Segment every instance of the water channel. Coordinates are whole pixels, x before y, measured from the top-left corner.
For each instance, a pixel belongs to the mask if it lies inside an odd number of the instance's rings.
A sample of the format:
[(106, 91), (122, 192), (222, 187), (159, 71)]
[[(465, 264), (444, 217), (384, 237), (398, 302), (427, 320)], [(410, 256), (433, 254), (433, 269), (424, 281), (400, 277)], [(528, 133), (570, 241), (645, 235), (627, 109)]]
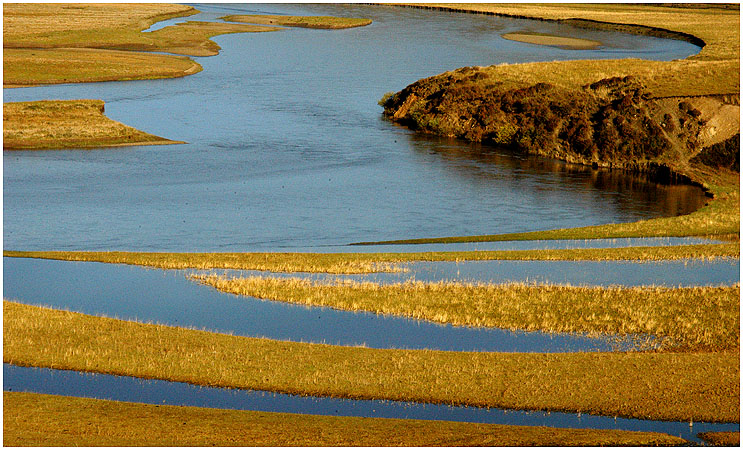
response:
[[(515, 232), (617, 222), (687, 213), (705, 203), (699, 188), (663, 185), (641, 178), (511, 154), (506, 150), (418, 135), (383, 120), (377, 102), (386, 92), (399, 90), (418, 79), (464, 66), (533, 61), (638, 57), (663, 60), (686, 58), (700, 49), (686, 42), (582, 29), (542, 22), (365, 5), (205, 5), (196, 5), (203, 13), (189, 20), (219, 20), (220, 15), (240, 13), (354, 16), (373, 19), (369, 27), (338, 31), (293, 29), (272, 33), (224, 35), (213, 39), (223, 48), (219, 56), (197, 59), (205, 71), (182, 79), (99, 83), (4, 90), (4, 101), (89, 98), (105, 99), (107, 116), (153, 134), (189, 143), (181, 145), (79, 151), (3, 152), (4, 248), (24, 250), (292, 251), (348, 251), (346, 243), (402, 238)], [(103, 315), (280, 339), (387, 348), (431, 348), (490, 351), (580, 351), (614, 349), (606, 340), (437, 325), (419, 321), (282, 304), (223, 294), (187, 280), (184, 272), (90, 263), (72, 263), (4, 258), (4, 298)], [(562, 414), (510, 412), (424, 405), (338, 401), (229, 390), (209, 390), (180, 384), (4, 366), (4, 388), (148, 402), (330, 414), (423, 418), (601, 428), (657, 429), (640, 421)], [(551, 265), (508, 263), (410, 265), (415, 279), (523, 280), (601, 284), (729, 284), (739, 281), (738, 260), (706, 263), (684, 261), (663, 266), (614, 263)], [(600, 49), (580, 52), (507, 41), (499, 35), (515, 31), (555, 33), (605, 42)], [(708, 428), (675, 423), (658, 429), (696, 441), (695, 433), (712, 429), (737, 429), (737, 424)], [(541, 246), (615, 246), (619, 243), (537, 244)], [(384, 283), (399, 275), (375, 275)]]
[(630, 419), (581, 414), (533, 411), (521, 411), (389, 401), (355, 400), (332, 398), (289, 395), (260, 391), (203, 387), (181, 383), (69, 371), (21, 367), (3, 364), (3, 389), (18, 392), (33, 392), (164, 405), (179, 405), (244, 410), (276, 412), (292, 412), (306, 414), (434, 420), (462, 421), (467, 422), (569, 428), (617, 429), (633, 431), (649, 431), (666, 433), (692, 442), (701, 443), (696, 433), (711, 431), (739, 431), (739, 424), (694, 422), (676, 422)]
[[(3, 257), (4, 297), (11, 300), (98, 315), (232, 333), (238, 335), (307, 342), (321, 342), (340, 345), (363, 345), (375, 348), (423, 348), (460, 351), (548, 352), (621, 349), (625, 347), (607, 339), (593, 339), (577, 335), (515, 332), (491, 328), (457, 327), (395, 317), (295, 305), (226, 294), (186, 279), (187, 271), (168, 271), (132, 266), (85, 262), (71, 262)], [(660, 264), (643, 264), (600, 262), (489, 261), (466, 263), (436, 263), (410, 264), (411, 271), (403, 274), (373, 274), (372, 279), (379, 282), (392, 282), (412, 278), (433, 282), (442, 278), (457, 279), (456, 267), (462, 280), (509, 281), (529, 281), (529, 273), (537, 280), (540, 275), (560, 277), (570, 274), (584, 280), (596, 280), (608, 275), (613, 285), (615, 277), (629, 284), (663, 284), (664, 278), (673, 280), (669, 285), (676, 285), (677, 276), (693, 285), (737, 283), (740, 269), (738, 260), (719, 260), (708, 262), (673, 261)], [(654, 283), (636, 281), (652, 279)]]

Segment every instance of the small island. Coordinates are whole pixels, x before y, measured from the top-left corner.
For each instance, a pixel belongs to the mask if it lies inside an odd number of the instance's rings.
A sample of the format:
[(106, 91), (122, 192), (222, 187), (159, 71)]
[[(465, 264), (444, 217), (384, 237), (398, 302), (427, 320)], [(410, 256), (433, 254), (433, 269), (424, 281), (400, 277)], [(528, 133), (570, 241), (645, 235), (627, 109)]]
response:
[(67, 101), (44, 101), (3, 103), (3, 150), (34, 150), (57, 149), (114, 147), (123, 146), (175, 144), (184, 142), (170, 140), (143, 132), (110, 119), (104, 115), (104, 102), (100, 100), (71, 100)]
[(551, 35), (542, 33), (524, 32), (518, 32), (514, 33), (507, 33), (500, 35), (505, 39), (525, 43), (548, 46), (558, 47), (563, 49), (576, 50), (593, 50), (598, 48), (603, 45), (600, 41)]
[(224, 21), (266, 25), (272, 25), (321, 29), (344, 29), (365, 26), (372, 23), (371, 19), (322, 16), (291, 16), (269, 15), (231, 15), (222, 17)]

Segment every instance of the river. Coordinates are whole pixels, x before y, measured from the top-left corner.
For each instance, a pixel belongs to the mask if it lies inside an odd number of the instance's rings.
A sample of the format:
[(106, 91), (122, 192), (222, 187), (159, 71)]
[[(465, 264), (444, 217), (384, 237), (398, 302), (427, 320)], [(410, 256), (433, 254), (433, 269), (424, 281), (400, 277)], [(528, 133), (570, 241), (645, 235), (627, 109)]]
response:
[[(148, 132), (189, 144), (79, 151), (3, 152), (4, 248), (30, 250), (114, 250), (233, 251), (294, 249), (401, 238), (516, 232), (626, 221), (689, 212), (704, 203), (700, 189), (687, 186), (663, 186), (640, 178), (511, 154), (504, 150), (414, 134), (383, 119), (377, 102), (386, 92), (399, 90), (418, 79), (463, 66), (545, 60), (640, 57), (650, 59), (680, 59), (700, 50), (687, 42), (573, 28), (542, 22), (366, 5), (195, 5), (205, 13), (193, 19), (212, 20), (232, 12), (354, 16), (372, 18), (371, 26), (346, 30), (289, 29), (271, 33), (225, 35), (215, 38), (223, 50), (218, 56), (197, 59), (204, 71), (181, 79), (63, 85), (4, 90), (4, 101), (87, 98), (104, 99), (109, 117)], [(502, 40), (500, 33), (522, 31), (561, 32), (606, 43), (599, 50), (575, 51)]]

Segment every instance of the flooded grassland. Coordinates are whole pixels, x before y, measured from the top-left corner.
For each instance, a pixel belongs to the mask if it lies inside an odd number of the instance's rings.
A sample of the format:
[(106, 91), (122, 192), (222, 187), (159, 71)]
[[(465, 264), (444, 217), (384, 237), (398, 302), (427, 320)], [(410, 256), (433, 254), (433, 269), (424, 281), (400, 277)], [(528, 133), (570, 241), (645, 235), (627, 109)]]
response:
[[(190, 141), (172, 151), (110, 150), (106, 157), (96, 152), (57, 152), (36, 156), (6, 151), (6, 242), (21, 250), (92, 249), (154, 250), (150, 252), (4, 252), (8, 256), (97, 261), (169, 268), (208, 268), (351, 273), (405, 270), (400, 264), (415, 261), (502, 260), (645, 260), (739, 258), (739, 197), (736, 173), (696, 162), (685, 152), (675, 170), (703, 187), (714, 198), (700, 210), (685, 216), (658, 218), (656, 190), (650, 189), (644, 213), (622, 195), (594, 184), (586, 190), (577, 189), (581, 175), (527, 169), (524, 156), (507, 156), (508, 171), (474, 155), (483, 148), (420, 138), (377, 118), (380, 93), (424, 76), (490, 59), (491, 35), (552, 36), (556, 33), (529, 29), (529, 20), (511, 26), (485, 18), (356, 5), (207, 6), (203, 21), (175, 24), (146, 33), (139, 32), (158, 20), (197, 13), (189, 7), (153, 11), (143, 4), (120, 28), (121, 14), (93, 4), (76, 11), (65, 9), (61, 22), (81, 25), (24, 34), (16, 22), (6, 26), (7, 68), (37, 67), (18, 62), (25, 58), (69, 58), (60, 47), (82, 47), (80, 62), (106, 49), (159, 51), (188, 55), (215, 55), (222, 45), (232, 56), (217, 63), (153, 54), (183, 66), (165, 76), (193, 74), (180, 80), (90, 85), (90, 92), (104, 99), (112, 117), (157, 134)], [(587, 332), (602, 336), (641, 335), (662, 343), (653, 351), (519, 353), (413, 350), (316, 344), (242, 336), (95, 316), (4, 301), (4, 363), (305, 395), (570, 412), (677, 421), (739, 422), (739, 286), (675, 287), (578, 287), (520, 284), (314, 282), (264, 277), (225, 282), (250, 289), (221, 286), (226, 280), (208, 276), (197, 279), (252, 297), (412, 316), (438, 322), (553, 332)], [(226, 411), (200, 411), (197, 421), (190, 410), (95, 402), (94, 414), (83, 411), (93, 400), (4, 394), (5, 444), (142, 444), (141, 436), (154, 421), (189, 421), (190, 434), (152, 436), (151, 445), (227, 442), (203, 430), (212, 422), (232, 423), (246, 416)], [(680, 33), (695, 34), (703, 52), (682, 61), (597, 60), (605, 49), (579, 51), (593, 61), (529, 63), (535, 82), (562, 80), (565, 90), (607, 76), (638, 76), (661, 97), (696, 76), (678, 95), (738, 93), (737, 81), (728, 76), (737, 66), (730, 14), (718, 12), (716, 33), (698, 23), (709, 11), (656, 8), (639, 26), (670, 17)], [(254, 423), (242, 431), (265, 437), (265, 427), (304, 427), (291, 439), (279, 432), (266, 445), (299, 445), (333, 429), (327, 445), (372, 445), (411, 427), (421, 432), (399, 441), (411, 445), (452, 445), (451, 434), (459, 432), (467, 445), (667, 445), (676, 441), (667, 436), (537, 428), (489, 427), (464, 424), (374, 421), (374, 433), (358, 435), (359, 419), (249, 413)], [(472, 234), (484, 230), (523, 231), (528, 217), (538, 217), (538, 232), (501, 235), (491, 239), (585, 239), (638, 236), (724, 236), (735, 243), (599, 249), (393, 253), (277, 253), (283, 248), (321, 249), (327, 244), (404, 239), (421, 235)], [(261, 34), (261, 40), (227, 35), (217, 44), (207, 39), (216, 34), (274, 30), (215, 21), (230, 13), (275, 25), (264, 11), (286, 19), (316, 15), (325, 23), (296, 19), (282, 25), (330, 28), (329, 15), (372, 17), (372, 23), (343, 21), (363, 26), (332, 31), (295, 29)], [(403, 33), (443, 25), (459, 52), (436, 51), (440, 59), (399, 57), (437, 43), (410, 35), (399, 49), (382, 30), (403, 20), (409, 27), (393, 27)], [(38, 426), (68, 414), (78, 425), (72, 433), (57, 430), (43, 439), (15, 420), (17, 409), (38, 411)], [(136, 78), (124, 73), (71, 78), (69, 65), (46, 81), (18, 72), (11, 85)], [(583, 8), (585, 19), (637, 24), (629, 6)], [(719, 123), (730, 108), (691, 102), (705, 123)], [(524, 66), (504, 65), (458, 72), (496, 74), (508, 83)], [(82, 84), (43, 88), (42, 95), (81, 98)], [(128, 409), (112, 441), (108, 433), (90, 433), (92, 423), (99, 431), (114, 425), (108, 412)], [(547, 18), (577, 10), (560, 5), (520, 13)], [(587, 41), (608, 42), (614, 33), (577, 32)], [(705, 145), (727, 136), (732, 125), (705, 134)], [(374, 56), (402, 73), (362, 65)], [(43, 9), (56, 6), (38, 5), (31, 16), (46, 28)], [(163, 76), (152, 59), (142, 78)], [(679, 108), (680, 101), (652, 99), (665, 108)], [(11, 94), (20, 100), (37, 95), (31, 88)], [(578, 50), (549, 49), (562, 60)], [(324, 315), (323, 309), (311, 305), (305, 317)], [(187, 119), (196, 104), (202, 123)], [(182, 161), (199, 161), (200, 176)], [(3, 21), (23, 16), (10, 7)], [(69, 231), (53, 230), (52, 223), (66, 223)], [(545, 60), (542, 49), (525, 60)], [(40, 186), (25, 185), (35, 172)], [(109, 182), (122, 188), (114, 200)], [(150, 86), (150, 94), (138, 94), (138, 86)], [(153, 422), (129, 419), (145, 413)], [(247, 68), (235, 61), (262, 61)], [(512, 191), (493, 193), (504, 182)], [(348, 76), (330, 80), (342, 68)], [(54, 222), (55, 210), (66, 219)]]

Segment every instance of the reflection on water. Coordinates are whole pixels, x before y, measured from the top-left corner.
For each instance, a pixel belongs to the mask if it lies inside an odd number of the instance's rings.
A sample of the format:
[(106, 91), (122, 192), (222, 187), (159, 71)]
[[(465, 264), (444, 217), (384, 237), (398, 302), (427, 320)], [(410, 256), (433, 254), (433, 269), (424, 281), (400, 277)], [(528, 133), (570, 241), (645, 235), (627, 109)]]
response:
[(651, 431), (665, 433), (698, 443), (697, 433), (708, 431), (739, 431), (739, 424), (721, 424), (694, 422), (692, 427), (688, 422), (671, 422), (604, 417), (587, 414), (552, 413), (479, 408), (391, 401), (350, 400), (323, 397), (293, 396), (262, 391), (210, 388), (180, 383), (68, 371), (19, 367), (4, 363), (3, 372), (3, 390), (18, 392), (32, 392), (154, 404), (179, 405), (229, 409), (306, 414), (450, 421), (571, 428), (615, 429), (634, 431)]
[[(568, 164), (552, 159), (529, 155), (520, 155), (506, 149), (474, 143), (465, 143), (454, 139), (415, 134), (408, 136), (412, 147), (422, 155), (433, 154), (440, 158), (452, 172), (464, 178), (494, 185), (506, 184), (514, 191), (530, 188), (536, 184), (535, 179), (546, 177), (550, 178), (550, 183), (538, 187), (540, 193), (544, 194), (543, 202), (539, 205), (547, 209), (554, 198), (565, 195), (568, 191), (582, 197), (598, 197), (619, 210), (642, 217), (673, 216), (688, 214), (703, 206), (707, 200), (699, 187), (695, 186), (657, 181), (642, 175), (632, 176), (626, 172), (601, 168), (595, 169), (582, 165)], [(422, 157), (427, 164), (437, 164)]]
[(476, 235), (627, 221), (663, 214), (675, 214), (694, 205), (672, 206), (678, 196), (700, 199), (700, 192), (676, 193), (619, 175), (593, 180), (593, 172), (578, 174), (573, 168), (476, 149), (469, 145), (420, 137), (383, 119), (377, 102), (385, 92), (399, 90), (418, 79), (463, 66), (513, 62), (575, 59), (576, 52), (506, 41), (499, 34), (530, 26), (553, 33), (557, 27), (578, 37), (611, 42), (611, 47), (579, 53), (582, 59), (641, 57), (653, 59), (681, 59), (697, 52), (699, 48), (684, 42), (581, 29), (542, 22), (366, 5), (207, 5), (197, 5), (205, 14), (191, 19), (216, 20), (221, 13), (263, 13), (370, 17), (374, 22), (366, 27), (333, 31), (294, 28), (271, 33), (225, 35), (215, 38), (224, 51), (218, 56), (198, 59), (205, 71), (182, 79), (97, 83), (4, 90), (5, 102), (57, 98), (99, 98), (105, 100), (109, 117), (153, 134), (189, 142), (185, 145), (112, 149), (98, 151), (3, 152), (4, 246), (15, 249), (226, 251), (273, 250), (425, 236)]

